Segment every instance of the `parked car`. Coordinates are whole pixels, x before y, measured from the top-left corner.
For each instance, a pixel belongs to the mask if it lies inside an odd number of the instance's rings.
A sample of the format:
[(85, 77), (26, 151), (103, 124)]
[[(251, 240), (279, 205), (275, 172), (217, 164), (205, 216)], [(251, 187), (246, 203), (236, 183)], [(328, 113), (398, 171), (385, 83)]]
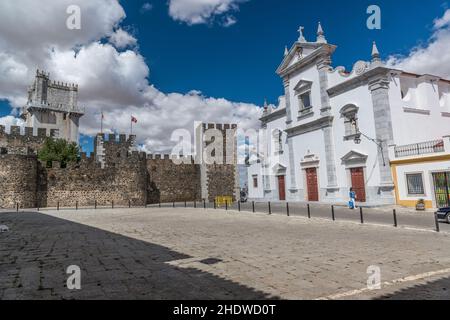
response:
[(447, 208), (442, 208), (437, 211), (438, 219), (443, 220), (450, 224), (450, 207), (445, 207)]

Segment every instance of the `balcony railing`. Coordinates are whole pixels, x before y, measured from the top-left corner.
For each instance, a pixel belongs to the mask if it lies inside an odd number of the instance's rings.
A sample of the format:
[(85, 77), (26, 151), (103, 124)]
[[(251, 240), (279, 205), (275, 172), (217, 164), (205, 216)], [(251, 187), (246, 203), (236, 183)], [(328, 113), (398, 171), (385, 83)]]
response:
[(408, 145), (395, 147), (395, 154), (396, 158), (413, 156), (445, 152), (444, 140), (437, 140), (415, 144)]

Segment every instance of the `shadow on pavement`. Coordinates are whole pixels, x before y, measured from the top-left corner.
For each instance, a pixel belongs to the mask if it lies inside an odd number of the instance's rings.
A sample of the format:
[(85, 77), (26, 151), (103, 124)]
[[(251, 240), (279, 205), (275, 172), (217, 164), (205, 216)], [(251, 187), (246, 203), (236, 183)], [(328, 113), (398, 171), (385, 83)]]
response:
[[(9, 225), (10, 232), (0, 234), (0, 299), (8, 300), (15, 299), (146, 299), (167, 300), (228, 299), (258, 300), (276, 298), (246, 286), (194, 268), (179, 268), (168, 264), (168, 262), (194, 258), (159, 245), (131, 238), (99, 229), (42, 214), (26, 212), (28, 213), (0, 213), (0, 224)], [(81, 290), (71, 291), (66, 288), (67, 275), (66, 270), (71, 264), (81, 267)]]
[(441, 279), (429, 282), (425, 284), (418, 285), (400, 290), (394, 293), (385, 295), (375, 299), (380, 300), (450, 300), (450, 277), (446, 277)]

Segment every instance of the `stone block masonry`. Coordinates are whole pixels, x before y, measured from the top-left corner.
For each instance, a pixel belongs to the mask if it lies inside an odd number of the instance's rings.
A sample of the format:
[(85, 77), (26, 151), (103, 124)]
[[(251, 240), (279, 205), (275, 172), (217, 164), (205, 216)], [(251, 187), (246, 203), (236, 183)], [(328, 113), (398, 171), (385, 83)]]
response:
[(62, 169), (59, 163), (54, 163), (52, 168), (46, 168), (41, 165), (38, 170), (38, 179), (37, 198), (39, 207), (56, 207), (59, 201), (61, 206), (75, 206), (77, 201), (79, 206), (92, 206), (96, 203), (100, 206), (111, 206), (113, 200), (115, 205), (122, 206), (127, 206), (130, 201), (133, 206), (144, 206), (147, 202), (147, 187), (148, 181), (145, 158), (142, 158), (137, 152), (127, 157), (116, 163), (119, 165), (102, 168), (93, 159), (89, 158), (82, 159), (79, 163)]
[(14, 208), (17, 202), (23, 207), (35, 207), (36, 203), (37, 175), (37, 169), (38, 163), (35, 155), (13, 155), (5, 154), (0, 156), (0, 208)]
[(6, 130), (5, 126), (1, 125), (0, 124), (0, 148), (3, 148), (6, 154), (6, 149), (15, 154), (20, 153), (25, 153), (22, 151), (26, 149), (30, 149), (34, 152), (37, 152), (43, 144), (47, 136), (56, 136), (56, 130), (48, 130), (44, 128), (39, 128), (37, 131), (37, 135), (34, 135), (32, 127), (25, 127), (23, 135), (21, 132), (21, 128), (17, 126), (11, 126), (9, 134)]
[(197, 201), (202, 200), (201, 193), (200, 166), (195, 164), (191, 158), (183, 164), (175, 164), (171, 157), (164, 155), (153, 156), (149, 155), (147, 161), (147, 169), (149, 174), (150, 184), (148, 187), (148, 204), (156, 203), (192, 201)]

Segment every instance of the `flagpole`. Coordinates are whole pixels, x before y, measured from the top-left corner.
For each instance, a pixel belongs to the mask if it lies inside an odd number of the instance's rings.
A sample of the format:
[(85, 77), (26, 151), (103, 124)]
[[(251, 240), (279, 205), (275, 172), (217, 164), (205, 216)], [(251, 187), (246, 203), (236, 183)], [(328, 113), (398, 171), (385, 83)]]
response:
[(130, 131), (130, 135), (134, 134), (133, 133), (133, 120), (131, 117), (130, 121), (131, 120), (130, 126), (131, 130)]
[(101, 129), (100, 133), (103, 133), (103, 110), (101, 113)]

